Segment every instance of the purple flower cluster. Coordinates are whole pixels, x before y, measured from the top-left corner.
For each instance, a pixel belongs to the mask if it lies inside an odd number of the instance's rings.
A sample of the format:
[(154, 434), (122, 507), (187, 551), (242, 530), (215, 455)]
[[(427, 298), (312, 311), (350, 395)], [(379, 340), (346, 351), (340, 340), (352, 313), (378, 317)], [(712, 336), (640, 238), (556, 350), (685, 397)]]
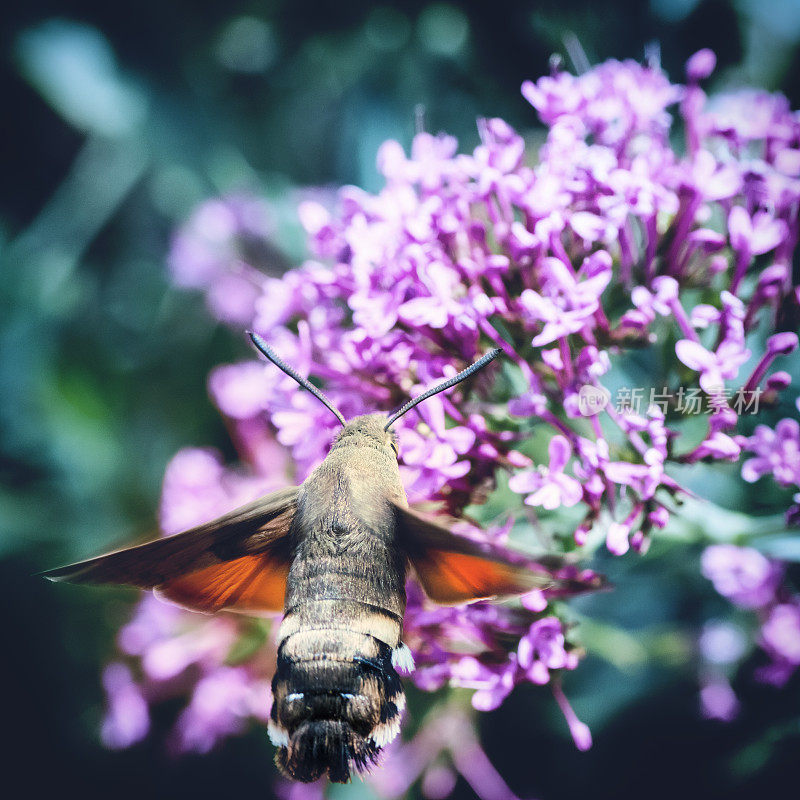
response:
[[(541, 616), (549, 604), (545, 593), (535, 590), (520, 598), (522, 607), (513, 610), (485, 603), (453, 608), (432, 608), (427, 605), (418, 587), (412, 583), (408, 587), (409, 603), (404, 630), (407, 642), (414, 649), (417, 668), (412, 677), (417, 687), (430, 691), (449, 685), (473, 689), (472, 704), (478, 710), (487, 711), (498, 707), (518, 683), (548, 684), (553, 670), (574, 669), (578, 664), (578, 656), (573, 646), (567, 641), (563, 624), (556, 616)], [(589, 584), (592, 573), (585, 571), (574, 577)], [(509, 639), (519, 642), (515, 652), (509, 652), (505, 643)]]
[(706, 623), (699, 638), (698, 645), (701, 666), (700, 675), (701, 684), (700, 695), (701, 711), (706, 718), (729, 722), (739, 714), (740, 704), (730, 682), (730, 673), (736, 666), (747, 651), (747, 638), (745, 632), (738, 626), (730, 622), (718, 620), (712, 620)]
[[(784, 685), (800, 665), (800, 595), (793, 592), (785, 580), (782, 565), (766, 557), (754, 548), (728, 544), (710, 546), (703, 552), (702, 563), (703, 574), (711, 581), (718, 592), (738, 606), (753, 613), (759, 629), (754, 638), (770, 659), (769, 663), (759, 668), (756, 674), (759, 680), (778, 686)], [(736, 665), (746, 651), (746, 639), (741, 630), (730, 626), (708, 626), (701, 639), (701, 654), (708, 665)], [(731, 719), (739, 708), (733, 691), (722, 671), (713, 667), (705, 671), (711, 677), (705, 681), (701, 699), (706, 715), (714, 718)]]
[(237, 197), (224, 200), (211, 200), (202, 204), (173, 239), (169, 260), (171, 275), (177, 287), (204, 289), (210, 312), (219, 319), (234, 325), (244, 325), (251, 319), (255, 302), (260, 293), (266, 250), (262, 245), (272, 232), (273, 226), (267, 203), (254, 199)]
[[(750, 92), (708, 98), (699, 84), (714, 70), (714, 54), (702, 50), (687, 64), (687, 85), (673, 85), (656, 65), (609, 61), (579, 76), (559, 71), (521, 89), (549, 131), (538, 154), (500, 118), (479, 121), (481, 142), (472, 153), (460, 154), (454, 138), (419, 133), (408, 154), (394, 140), (381, 145), (377, 162), (386, 184), (376, 195), (344, 186), (332, 205), (310, 200), (298, 208), (314, 258), (281, 277), (269, 277), (247, 261), (241, 241), (270, 233), (262, 204), (238, 199), (206, 202), (176, 236), (169, 264), (178, 284), (205, 289), (212, 314), (237, 328), (250, 326), (302, 374), (319, 380), (345, 417), (395, 408), (418, 390), (453, 374), (494, 346), (505, 354), (501, 380), (482, 373), (472, 384), (426, 402), (397, 422), (401, 470), (411, 502), (426, 501), (455, 516), (485, 500), (504, 471), (511, 491), (521, 496), (511, 518), (578, 510), (580, 523), (555, 545), (568, 552), (603, 540), (612, 554), (646, 550), (651, 533), (668, 525), (674, 496), (684, 491), (667, 470), (671, 463), (738, 459), (744, 447), (757, 455), (745, 464), (746, 480), (771, 471), (782, 484), (797, 483), (797, 424), (777, 434), (760, 427), (749, 440), (734, 436), (740, 413), (734, 392), (759, 393), (766, 405), (791, 383), (786, 373), (770, 371), (775, 359), (793, 352), (798, 338), (784, 328), (800, 309), (800, 295), (790, 279), (800, 204), (800, 120), (781, 96)], [(208, 386), (252, 475), (235, 474), (202, 450), (176, 455), (165, 480), (162, 513), (166, 533), (217, 514), (286, 479), (285, 453), (290, 454), (297, 483), (323, 458), (336, 429), (330, 413), (283, 374), (252, 359), (213, 370)], [(494, 709), (520, 681), (551, 685), (579, 748), (588, 747), (592, 738), (567, 705), (557, 676), (576, 667), (578, 657), (551, 593), (532, 593), (518, 606), (431, 607), (411, 582), (405, 633), (419, 666), (413, 680), (424, 690), (453, 685), (471, 688), (476, 709)], [(140, 709), (107, 740), (123, 744), (147, 730), (141, 703), (169, 690), (191, 691), (190, 703), (175, 729), (183, 748), (202, 750), (264, 711), (249, 689), (266, 681), (269, 644), (234, 668), (225, 659), (246, 635), (246, 622), (197, 619), (182, 611), (157, 610), (149, 599), (137, 613), (146, 643), (131, 647), (124, 628), (119, 646), (139, 666), (140, 683), (116, 667), (110, 685), (109, 726), (123, 702)], [(602, 381), (642, 347), (653, 353), (655, 386), (697, 385), (712, 407), (702, 441), (685, 442), (673, 403), (621, 409), (608, 402), (585, 405), (586, 392), (609, 399)], [(777, 574), (729, 551), (709, 550), (703, 567), (721, 591), (738, 603), (753, 608)], [(791, 602), (772, 605), (761, 632), (765, 650), (789, 663), (798, 653), (787, 645), (792, 631)], [(413, 773), (442, 788), (453, 776), (423, 762)], [(549, 451), (548, 463), (534, 466), (533, 430)], [(577, 591), (592, 584), (593, 573), (576, 569), (569, 577)], [(165, 649), (173, 671), (164, 678), (150, 667)], [(671, 144), (677, 128), (686, 134), (682, 153)], [(740, 372), (760, 352), (750, 374)], [(485, 534), (502, 540), (508, 529)], [(411, 744), (408, 758), (423, 758)]]
[[(745, 461), (742, 467), (742, 476), (745, 481), (752, 483), (766, 475), (771, 475), (781, 487), (792, 487), (797, 491), (793, 497), (795, 503), (787, 512), (787, 521), (791, 524), (797, 524), (800, 520), (800, 424), (795, 418), (784, 418), (778, 422), (774, 429), (766, 425), (758, 425), (751, 437), (739, 437), (744, 451), (752, 453), (753, 457)], [(797, 402), (800, 411), (800, 398)]]
[[(782, 686), (800, 665), (800, 595), (792, 591), (785, 579), (783, 566), (751, 547), (726, 544), (707, 547), (702, 556), (703, 574), (711, 581), (718, 592), (739, 607), (754, 613), (758, 629), (753, 638), (769, 657), (770, 663), (757, 670), (757, 677), (764, 682)], [(736, 437), (743, 453), (750, 455), (742, 464), (741, 473), (744, 480), (752, 484), (765, 476), (771, 476), (780, 487), (800, 490), (800, 424), (795, 418), (783, 418), (772, 428), (763, 424), (757, 425), (753, 435)], [(713, 677), (704, 687), (701, 699), (708, 717), (731, 719), (738, 709), (738, 703), (729, 682), (715, 670)], [(800, 518), (800, 491), (795, 491), (792, 504), (786, 513), (787, 523), (796, 526)], [(717, 647), (700, 647), (707, 662), (719, 660), (715, 655)], [(736, 655), (722, 661), (729, 664), (736, 663), (744, 652), (743, 646)], [(771, 342), (787, 334), (777, 334), (766, 344), (768, 354)]]
[(753, 609), (763, 607), (772, 599), (781, 580), (781, 571), (778, 566), (755, 549), (728, 544), (709, 546), (704, 552), (702, 558), (702, 570), (705, 577), (711, 580), (717, 592), (741, 607)]
[[(250, 719), (267, 721), (271, 702), (270, 680), (275, 654), (266, 649), (244, 663), (232, 666), (230, 657), (250, 639), (266, 641), (267, 635), (254, 620), (244, 624), (233, 616), (221, 615), (210, 618), (167, 604), (148, 593), (143, 596), (131, 620), (120, 629), (116, 642), (121, 656), (136, 667), (136, 679), (124, 660), (108, 665), (103, 680), (109, 704), (101, 733), (107, 747), (127, 747), (145, 737), (150, 729), (149, 705), (174, 697), (188, 698), (187, 706), (177, 719), (168, 743), (175, 752), (206, 752), (221, 738), (243, 731)], [(187, 449), (179, 452), (169, 464), (164, 480), (161, 514), (161, 529), (168, 535), (201, 523), (279, 487), (286, 454), (282, 449), (273, 447), (270, 478), (241, 473), (224, 467), (218, 454), (206, 449)]]

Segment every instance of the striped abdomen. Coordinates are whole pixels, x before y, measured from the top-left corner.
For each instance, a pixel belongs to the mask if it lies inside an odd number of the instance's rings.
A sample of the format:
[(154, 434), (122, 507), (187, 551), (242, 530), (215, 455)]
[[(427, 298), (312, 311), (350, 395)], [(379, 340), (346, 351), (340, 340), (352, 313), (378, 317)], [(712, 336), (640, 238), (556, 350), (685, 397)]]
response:
[(405, 601), (404, 584), (405, 565), (387, 552), (369, 554), (381, 557), (369, 559), (324, 555), (298, 557), (292, 567), (287, 584), (286, 614), (281, 628), (277, 670), (272, 682), (274, 699), (269, 732), (277, 749), (276, 762), (282, 771), (296, 780), (312, 781), (327, 773), (333, 782), (347, 782), (351, 770), (362, 771), (374, 763), (381, 750), (398, 734), (405, 698), (397, 670), (410, 671), (413, 667), (409, 652), (400, 642)]

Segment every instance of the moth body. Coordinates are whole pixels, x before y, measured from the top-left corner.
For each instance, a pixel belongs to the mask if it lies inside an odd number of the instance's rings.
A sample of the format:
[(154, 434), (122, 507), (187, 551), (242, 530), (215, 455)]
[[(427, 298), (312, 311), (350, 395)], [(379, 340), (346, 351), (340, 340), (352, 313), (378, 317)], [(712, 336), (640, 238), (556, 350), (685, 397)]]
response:
[(291, 778), (310, 782), (326, 772), (332, 781), (347, 781), (351, 764), (358, 770), (365, 769), (398, 733), (405, 697), (392, 658), (400, 646), (405, 605), (406, 556), (397, 545), (393, 501), (406, 504), (391, 435), (383, 430), (386, 420), (381, 414), (355, 418), (339, 434), (324, 462), (311, 474), (300, 489), (296, 511), (289, 533), (294, 555), (287, 578), (284, 618), (279, 635), (278, 667), (274, 678), (270, 735), (277, 748), (276, 763)]

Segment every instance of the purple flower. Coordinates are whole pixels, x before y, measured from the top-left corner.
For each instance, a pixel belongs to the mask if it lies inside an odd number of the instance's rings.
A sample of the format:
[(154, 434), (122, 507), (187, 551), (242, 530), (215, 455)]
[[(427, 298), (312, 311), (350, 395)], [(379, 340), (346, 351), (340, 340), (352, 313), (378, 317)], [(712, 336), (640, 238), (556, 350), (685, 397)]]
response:
[(572, 450), (566, 438), (556, 435), (551, 439), (549, 447), (550, 461), (548, 468), (541, 467), (537, 470), (518, 473), (509, 480), (509, 487), (515, 492), (528, 495), (524, 502), (529, 505), (540, 505), (550, 510), (563, 506), (572, 506), (580, 502), (583, 493), (581, 485), (577, 480), (565, 474), (563, 470), (572, 454)]
[(585, 262), (576, 276), (570, 267), (557, 258), (546, 258), (541, 265), (543, 276), (541, 294), (531, 289), (526, 289), (520, 296), (520, 303), (530, 321), (535, 322), (541, 321), (545, 323), (544, 328), (533, 340), (534, 347), (548, 344), (559, 338), (579, 331), (585, 327), (599, 306), (599, 298), (611, 278), (610, 257), (602, 250)]
[[(432, 437), (424, 437), (411, 430), (404, 428), (398, 437), (403, 455), (403, 472), (406, 477), (407, 490), (421, 497), (428, 497), (436, 493), (447, 481), (463, 477), (469, 473), (471, 468), (469, 461), (461, 460), (459, 452), (452, 445)], [(466, 445), (462, 452), (466, 452), (470, 448), (467, 439), (456, 444), (460, 449)]]
[(211, 200), (202, 204), (173, 238), (169, 258), (169, 265), (174, 280), (179, 286), (206, 289), (208, 306), (213, 314), (224, 321), (237, 326), (249, 323), (252, 319), (255, 304), (261, 290), (261, 270), (272, 266), (262, 255), (269, 251), (263, 246), (272, 231), (272, 220), (267, 206), (263, 201), (241, 197), (230, 197), (223, 200)]
[(759, 671), (759, 678), (764, 681), (779, 686), (785, 683), (800, 664), (800, 601), (796, 597), (793, 602), (776, 604), (771, 610), (768, 617), (762, 626), (760, 634), (760, 644), (772, 659), (772, 663)]
[(729, 722), (733, 720), (739, 715), (740, 704), (729, 682), (721, 676), (716, 676), (704, 684), (700, 691), (701, 707), (702, 713), (705, 718)]
[(631, 62), (609, 61), (576, 78), (566, 73), (540, 79), (536, 84), (525, 82), (522, 88), (523, 95), (537, 110), (545, 123), (553, 127), (574, 120), (582, 122), (602, 145), (619, 146), (629, 143), (636, 133), (650, 134), (660, 141), (669, 127), (670, 118), (665, 109), (678, 99), (678, 88), (671, 85), (660, 71)]
[(724, 390), (724, 380), (737, 378), (739, 368), (750, 356), (750, 351), (744, 345), (744, 335), (743, 320), (745, 315), (744, 306), (740, 300), (728, 292), (722, 292), (720, 297), (722, 306), (719, 316), (716, 320), (719, 325), (721, 341), (714, 350), (709, 350), (701, 346), (692, 330), (688, 331), (692, 337), (678, 341), (675, 348), (677, 357), (687, 366), (701, 373), (699, 381), (701, 388), (709, 394), (718, 394)]
[(762, 645), (773, 655), (794, 665), (800, 665), (800, 603), (788, 603), (777, 605), (772, 609), (768, 618), (761, 630)]
[(734, 438), (718, 430), (713, 430), (691, 453), (686, 456), (684, 460), (690, 463), (706, 458), (735, 461), (740, 457), (741, 448)]
[(724, 387), (724, 379), (732, 379), (737, 377), (740, 366), (747, 361), (751, 352), (735, 342), (724, 342), (714, 351), (710, 351), (703, 347), (696, 341), (682, 339), (676, 343), (676, 354), (681, 361), (691, 369), (701, 373), (699, 381), (701, 387), (709, 394), (719, 393)]
[(773, 250), (781, 244), (788, 234), (789, 230), (785, 220), (774, 218), (766, 211), (758, 211), (751, 217), (742, 206), (733, 206), (728, 218), (728, 229), (732, 248), (737, 254), (735, 272), (731, 285), (731, 292), (736, 292), (745, 274), (753, 256), (763, 254)]
[(578, 750), (583, 751), (589, 750), (592, 746), (592, 736), (589, 727), (578, 718), (568, 701), (561, 687), (560, 683), (556, 681), (551, 684), (551, 688), (554, 696), (561, 709), (564, 716), (568, 724), (570, 732)]
[(526, 672), (528, 678), (534, 683), (543, 684), (548, 682), (550, 669), (575, 668), (576, 656), (565, 651), (565, 641), (561, 623), (556, 617), (546, 617), (532, 624), (526, 634), (520, 639), (517, 653), (519, 666)]
[(725, 671), (740, 661), (747, 651), (747, 641), (744, 631), (732, 623), (715, 620), (706, 624), (698, 641), (699, 650), (704, 663), (701, 670), (701, 684), (700, 697), (701, 713), (705, 718), (729, 722), (738, 716), (740, 705)]
[(471, 701), (473, 705), (477, 710), (487, 711), (497, 709), (514, 688), (516, 667), (512, 660), (502, 665), (490, 667), (482, 664), (473, 657), (464, 657), (451, 668), (451, 685), (476, 689)]
[[(767, 341), (767, 350), (754, 368), (743, 388), (744, 393), (752, 393), (756, 390), (767, 371), (777, 356), (790, 354), (798, 347), (798, 338), (796, 334), (791, 332), (783, 332), (771, 336)], [(792, 380), (786, 381), (781, 374), (767, 378), (767, 389), (778, 390), (788, 385)]]
[[(212, 450), (195, 448), (187, 448), (177, 453), (168, 465), (164, 479), (160, 511), (161, 528), (166, 533), (175, 533), (206, 522), (254, 499), (275, 488), (277, 475), (266, 478), (247, 476), (224, 467), (219, 454)], [(286, 462), (279, 458), (277, 463), (281, 465)]]
[(694, 53), (686, 63), (686, 71), (689, 81), (695, 83), (708, 78), (716, 67), (716, 55), (709, 49), (705, 48)]
[(238, 364), (224, 365), (215, 369), (209, 377), (208, 386), (210, 393), (221, 412), (229, 418), (240, 420), (254, 418), (266, 411), (265, 402), (268, 395), (270, 377), (262, 363), (249, 361)]
[(769, 474), (782, 486), (800, 485), (800, 423), (790, 417), (779, 421), (774, 430), (765, 425), (758, 425), (753, 435), (745, 440), (744, 448), (754, 453), (756, 457), (746, 460), (742, 467), (742, 477), (749, 482), (754, 482), (764, 475)]
[(768, 252), (776, 248), (787, 234), (787, 228), (783, 220), (772, 218), (767, 212), (757, 212), (752, 218), (742, 206), (734, 206), (731, 210), (728, 220), (729, 235), (733, 249), (740, 252), (746, 251), (751, 255), (760, 255)]
[(652, 286), (653, 292), (642, 286), (635, 287), (631, 293), (631, 298), (637, 311), (627, 311), (623, 318), (645, 326), (653, 322), (657, 315), (669, 316), (679, 295), (679, 285), (675, 279), (667, 276), (660, 276), (654, 280)]
[(440, 765), (433, 765), (424, 772), (420, 788), (423, 795), (428, 800), (442, 800), (450, 795), (454, 790), (458, 776), (455, 771), (447, 767)]
[(174, 730), (174, 746), (178, 752), (208, 753), (222, 739), (242, 731), (248, 719), (254, 717), (265, 723), (269, 716), (271, 697), (268, 681), (253, 681), (244, 668), (221, 666), (198, 682), (194, 689), (190, 703), (179, 717)]
[(746, 638), (742, 629), (732, 623), (719, 621), (711, 621), (704, 626), (698, 644), (702, 657), (711, 664), (720, 665), (732, 664), (740, 660), (746, 650)]
[(623, 555), (629, 550), (630, 544), (629, 539), (631, 531), (631, 526), (625, 523), (613, 522), (609, 524), (606, 536), (606, 544), (609, 551), (616, 555)]
[(702, 569), (704, 576), (710, 580), (718, 592), (738, 605), (747, 608), (758, 608), (767, 604), (772, 598), (781, 577), (781, 570), (772, 562), (753, 548), (723, 544), (707, 547), (702, 556)]
[(144, 739), (150, 729), (150, 716), (147, 702), (142, 693), (140, 686), (134, 682), (130, 671), (126, 665), (116, 662), (108, 665), (104, 670), (103, 683), (107, 698), (107, 707), (101, 729), (101, 738), (105, 746), (114, 749), (124, 749)]
[(395, 181), (402, 184), (419, 184), (422, 189), (428, 191), (435, 191), (457, 170), (453, 157), (457, 151), (458, 143), (454, 137), (442, 135), (434, 136), (423, 132), (415, 137), (412, 149), (411, 158), (407, 159), (401, 145), (395, 141), (387, 141), (380, 147), (377, 157), (378, 170), (391, 182)]
[(121, 650), (128, 655), (138, 657), (145, 678), (154, 684), (165, 683), (184, 676), (189, 668), (212, 669), (223, 663), (238, 637), (238, 629), (234, 620), (218, 617), (207, 621), (195, 614), (189, 614), (159, 599), (151, 594), (146, 594), (137, 607), (133, 617), (119, 632), (118, 643)]

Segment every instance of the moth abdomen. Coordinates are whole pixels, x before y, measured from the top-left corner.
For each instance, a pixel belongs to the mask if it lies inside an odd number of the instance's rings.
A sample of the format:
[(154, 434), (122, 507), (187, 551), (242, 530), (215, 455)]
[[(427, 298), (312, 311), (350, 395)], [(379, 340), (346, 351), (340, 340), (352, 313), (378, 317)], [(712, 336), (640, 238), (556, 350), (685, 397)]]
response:
[(393, 648), (370, 635), (343, 630), (325, 629), (299, 632), (287, 637), (280, 647), (277, 670), (273, 680), (274, 700), (270, 724), (270, 736), (277, 747), (276, 762), (280, 769), (291, 778), (302, 781), (312, 781), (327, 773), (332, 782), (347, 782), (353, 769), (361, 773), (377, 761), (381, 751), (398, 733), (405, 702), (401, 681), (392, 663)]

